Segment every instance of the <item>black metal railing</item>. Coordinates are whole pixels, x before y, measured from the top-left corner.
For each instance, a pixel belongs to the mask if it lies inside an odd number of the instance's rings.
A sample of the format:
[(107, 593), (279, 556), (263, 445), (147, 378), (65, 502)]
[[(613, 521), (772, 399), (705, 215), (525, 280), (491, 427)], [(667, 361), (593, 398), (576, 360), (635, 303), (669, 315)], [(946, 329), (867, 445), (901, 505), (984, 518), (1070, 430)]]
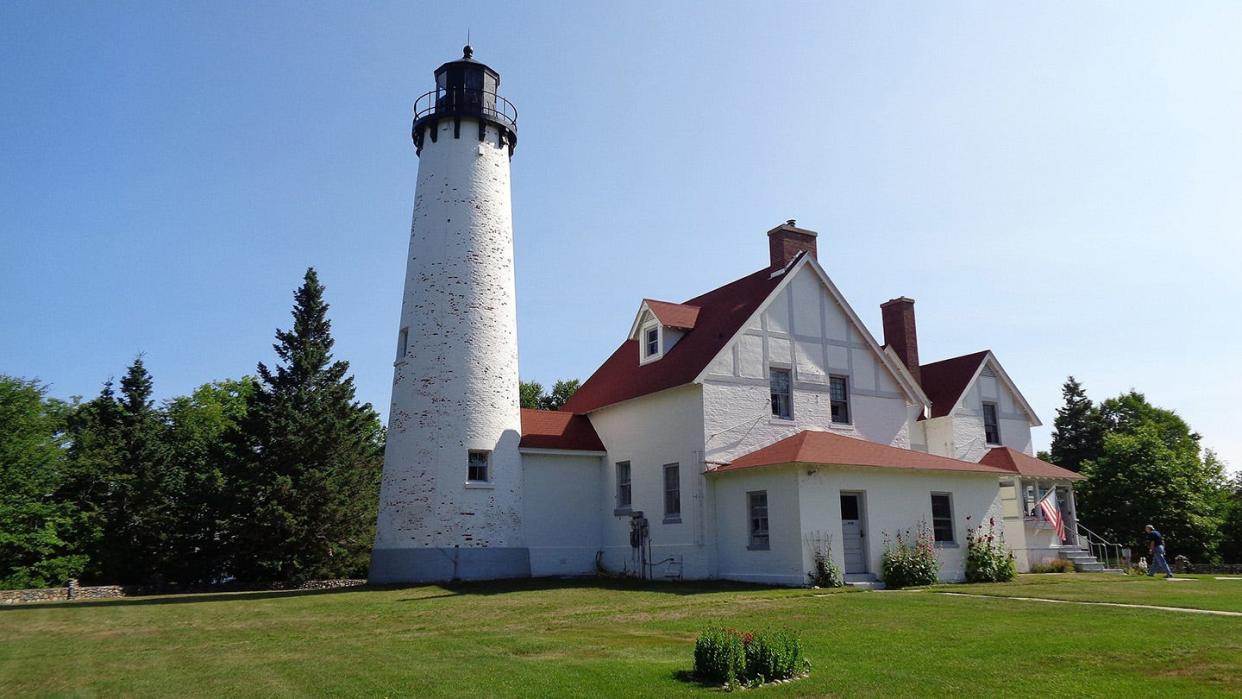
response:
[(517, 111), (513, 104), (493, 91), (467, 88), (438, 88), (419, 97), (415, 102), (413, 108), (413, 115), (415, 122), (425, 118), (440, 116), (481, 116), (506, 126), (516, 132)]

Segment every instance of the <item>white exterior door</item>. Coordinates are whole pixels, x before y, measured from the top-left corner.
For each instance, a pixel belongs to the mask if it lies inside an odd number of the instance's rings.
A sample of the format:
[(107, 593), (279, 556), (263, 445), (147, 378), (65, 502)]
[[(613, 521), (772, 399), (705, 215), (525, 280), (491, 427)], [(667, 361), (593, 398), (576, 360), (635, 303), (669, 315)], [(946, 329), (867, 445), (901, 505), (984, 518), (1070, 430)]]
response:
[(842, 518), (843, 546), (845, 574), (868, 573), (865, 552), (865, 535), (862, 516), (862, 493), (842, 493), (840, 497)]

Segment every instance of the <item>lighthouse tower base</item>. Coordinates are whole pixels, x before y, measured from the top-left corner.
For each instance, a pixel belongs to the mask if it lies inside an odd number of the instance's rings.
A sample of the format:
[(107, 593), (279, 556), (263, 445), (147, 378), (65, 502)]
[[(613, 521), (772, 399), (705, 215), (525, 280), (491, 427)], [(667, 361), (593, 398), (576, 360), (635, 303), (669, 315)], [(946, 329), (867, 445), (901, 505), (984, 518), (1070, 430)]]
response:
[(529, 548), (510, 548), (379, 548), (373, 549), (368, 579), (371, 584), (422, 583), (531, 577)]

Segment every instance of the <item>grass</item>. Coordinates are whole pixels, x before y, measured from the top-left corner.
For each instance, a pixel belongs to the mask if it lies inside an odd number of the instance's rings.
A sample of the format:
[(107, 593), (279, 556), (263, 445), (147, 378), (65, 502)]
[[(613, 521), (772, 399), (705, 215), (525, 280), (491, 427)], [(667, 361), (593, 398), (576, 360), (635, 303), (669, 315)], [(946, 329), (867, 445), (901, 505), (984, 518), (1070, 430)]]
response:
[(1189, 580), (1169, 581), (1161, 577), (1133, 577), (1110, 575), (1068, 574), (1020, 576), (1016, 582), (1003, 585), (964, 585), (940, 586), (945, 591), (1080, 601), (1110, 602), (1242, 612), (1242, 580), (1219, 580), (1213, 575), (1178, 575)]
[[(779, 626), (798, 630), (814, 667), (810, 679), (758, 690), (765, 696), (907, 696), (957, 694), (1023, 696), (1173, 693), (1189, 697), (1242, 693), (1242, 619), (1166, 612), (954, 597), (928, 592), (834, 592), (714, 585), (528, 581), (443, 587), (185, 596), (0, 608), (0, 696), (308, 695), (375, 696), (706, 696), (718, 691), (685, 681), (695, 636), (710, 621), (748, 629)], [(953, 586), (953, 591), (991, 591), (1022, 595), (1108, 595), (1111, 601), (1148, 600), (1157, 593), (1191, 594), (1173, 586), (1202, 585), (1216, 597), (1196, 597), (1198, 605), (1235, 605), (1238, 593), (1220, 581), (1176, 583), (1118, 578), (1025, 576), (1018, 583), (998, 586)]]

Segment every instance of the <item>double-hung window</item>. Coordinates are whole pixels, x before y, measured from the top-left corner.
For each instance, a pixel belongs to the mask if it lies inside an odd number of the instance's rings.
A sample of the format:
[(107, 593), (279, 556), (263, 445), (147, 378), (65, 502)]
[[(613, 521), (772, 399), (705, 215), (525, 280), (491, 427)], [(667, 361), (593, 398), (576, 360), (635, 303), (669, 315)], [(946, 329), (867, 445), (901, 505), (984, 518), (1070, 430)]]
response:
[(616, 493), (617, 509), (624, 510), (631, 508), (631, 469), (629, 461), (616, 462)]
[(679, 463), (664, 464), (664, 522), (669, 523), (680, 522), (681, 509), (679, 467)]
[(770, 367), (769, 374), (772, 416), (783, 419), (792, 419), (791, 371), (789, 369)]
[(933, 535), (936, 543), (954, 543), (955, 539), (952, 508), (952, 502), (950, 493), (931, 493)]
[(848, 384), (847, 378), (843, 376), (830, 376), (830, 383), (831, 421), (835, 423), (850, 424), (850, 418)]
[(467, 480), (473, 482), (488, 482), (490, 478), (489, 468), (490, 464), (490, 451), (480, 450), (470, 450), (468, 453), (468, 469)]
[(753, 491), (747, 493), (749, 538), (749, 549), (769, 549), (769, 543), (768, 504), (766, 491)]
[(996, 403), (984, 402), (982, 408), (986, 443), (992, 445), (1000, 445), (1000, 432), (997, 411), (997, 407)]
[(654, 325), (645, 329), (643, 334), (644, 350), (644, 358), (649, 358), (660, 354), (659, 337), (659, 327)]

